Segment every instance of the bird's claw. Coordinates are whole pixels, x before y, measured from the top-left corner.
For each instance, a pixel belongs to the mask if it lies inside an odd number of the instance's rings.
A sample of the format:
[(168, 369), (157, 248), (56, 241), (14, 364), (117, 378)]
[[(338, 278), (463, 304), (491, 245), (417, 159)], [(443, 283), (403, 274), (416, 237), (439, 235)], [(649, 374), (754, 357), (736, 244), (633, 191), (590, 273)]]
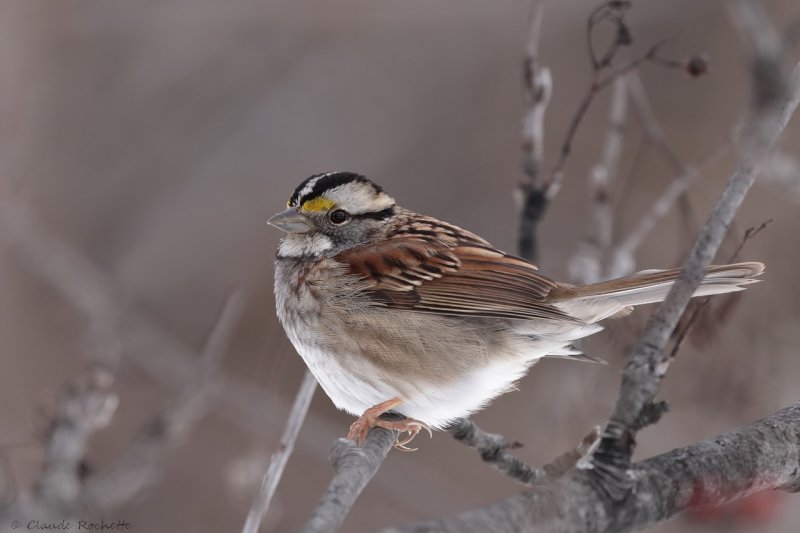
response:
[[(358, 418), (350, 427), (347, 438), (356, 442), (358, 446), (362, 446), (370, 429), (374, 427), (379, 427), (400, 432), (393, 446), (398, 450), (407, 452), (416, 451), (418, 448), (410, 448), (407, 446), (418, 434), (423, 429), (428, 432), (430, 438), (433, 436), (431, 428), (427, 425), (419, 421), (412, 419), (406, 419), (397, 421), (393, 420), (384, 420), (378, 417), (372, 417), (365, 414)], [(407, 433), (406, 437), (401, 439), (402, 433)]]

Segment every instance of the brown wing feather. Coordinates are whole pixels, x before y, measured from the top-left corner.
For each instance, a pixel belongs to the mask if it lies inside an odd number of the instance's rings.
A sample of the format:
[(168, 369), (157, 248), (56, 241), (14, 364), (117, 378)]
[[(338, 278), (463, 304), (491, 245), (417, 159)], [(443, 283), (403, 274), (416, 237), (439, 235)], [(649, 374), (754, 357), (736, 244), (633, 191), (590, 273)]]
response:
[(335, 258), (346, 265), (350, 273), (361, 276), (369, 284), (368, 293), (375, 301), (388, 307), (441, 314), (522, 319), (541, 318), (578, 321), (546, 302), (549, 294), (557, 286), (555, 282), (539, 274), (532, 263), (496, 250), (482, 241), (470, 240), (452, 244), (430, 239), (421, 239), (404, 235), (343, 252)]

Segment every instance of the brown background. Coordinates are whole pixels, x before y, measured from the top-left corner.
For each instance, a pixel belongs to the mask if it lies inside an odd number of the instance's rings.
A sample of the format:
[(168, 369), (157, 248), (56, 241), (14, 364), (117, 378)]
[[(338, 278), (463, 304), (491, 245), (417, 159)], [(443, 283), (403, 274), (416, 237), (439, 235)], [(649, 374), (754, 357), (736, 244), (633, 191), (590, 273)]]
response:
[[(529, 2), (460, 0), (233, 1), (51, 2), (16, 0), (0, 5), (0, 163), (3, 176), (47, 225), (118, 282), (128, 306), (155, 319), (195, 348), (200, 346), (230, 282), (242, 283), (249, 297), (245, 315), (225, 362), (225, 372), (274, 399), (254, 407), (255, 419), (227, 410), (213, 410), (165, 460), (156, 486), (107, 518), (128, 520), (136, 531), (239, 531), (264, 466), (277, 441), (303, 366), (275, 321), (271, 263), (279, 234), (264, 221), (282, 206), (296, 183), (313, 173), (335, 169), (361, 171), (385, 187), (403, 205), (470, 228), (504, 249), (514, 249), (516, 216), (511, 192), (519, 181), (520, 61), (527, 28)], [(755, 188), (738, 216), (735, 236), (721, 256), (726, 258), (745, 229), (772, 217), (776, 221), (744, 250), (742, 258), (767, 262), (765, 281), (748, 292), (715, 345), (704, 348), (686, 345), (661, 389), (672, 410), (660, 424), (642, 433), (637, 457), (645, 457), (737, 427), (797, 400), (800, 288), (797, 281), (800, 196), (764, 181)], [(0, 259), (0, 443), (19, 490), (29, 487), (40, 466), (42, 432), (60, 386), (83, 373), (88, 322), (20, 259), (3, 249)], [(673, 59), (704, 51), (713, 60), (709, 75), (696, 80), (656, 66), (644, 66), (641, 75), (669, 138), (685, 163), (707, 155), (742, 117), (748, 98), (747, 55), (722, 1), (636, 2), (630, 17), (635, 54), (665, 36), (681, 33), (663, 52)], [(627, 350), (650, 309), (641, 311), (590, 341), (589, 350), (612, 363), (607, 367), (545, 360), (509, 394), (475, 417), (482, 426), (525, 443), (519, 457), (537, 465), (568, 447), (611, 412)], [(474, 454), (440, 432), (413, 454), (392, 453), (347, 520), (345, 531), (370, 531), (383, 526), (451, 513), (517, 492), (515, 484), (480, 463)], [(589, 79), (584, 22), (595, 1), (552, 2), (546, 16), (541, 55), (554, 74), (555, 92), (547, 117), (547, 160), (550, 164)], [(305, 519), (328, 481), (327, 447), (352, 421), (319, 392), (266, 522), (268, 531), (294, 531)], [(601, 96), (579, 132), (563, 189), (542, 225), (543, 271), (564, 280), (567, 261), (586, 226), (585, 178), (602, 142), (607, 95)], [(122, 402), (112, 425), (94, 438), (89, 463), (94, 470), (112, 464), (138, 426), (174, 396), (175, 388), (124, 359), (116, 383)], [(616, 219), (617, 236), (625, 236), (674, 175), (656, 148), (642, 143), (641, 127), (631, 119), (616, 197), (624, 187), (627, 198)], [(797, 531), (798, 497), (778, 495), (775, 509), (760, 521), (729, 517), (709, 524), (685, 517), (660, 526), (655, 531)], [(639, 269), (676, 265), (688, 246), (684, 225), (673, 211), (637, 255)], [(707, 171), (689, 195), (696, 220), (702, 222), (731, 169), (732, 155)], [(777, 26), (783, 29), (800, 16), (795, 0), (765, 2)], [(781, 150), (790, 154), (800, 149), (800, 126), (792, 124), (782, 139)]]

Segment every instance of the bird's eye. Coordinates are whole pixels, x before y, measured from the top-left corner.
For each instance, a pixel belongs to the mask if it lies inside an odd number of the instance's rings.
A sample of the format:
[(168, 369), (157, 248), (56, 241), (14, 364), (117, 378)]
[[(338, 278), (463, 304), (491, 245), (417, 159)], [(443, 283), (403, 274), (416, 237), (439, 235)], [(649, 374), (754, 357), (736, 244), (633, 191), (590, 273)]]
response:
[(345, 210), (338, 209), (331, 212), (329, 216), (331, 222), (338, 225), (343, 223), (349, 219), (349, 215)]

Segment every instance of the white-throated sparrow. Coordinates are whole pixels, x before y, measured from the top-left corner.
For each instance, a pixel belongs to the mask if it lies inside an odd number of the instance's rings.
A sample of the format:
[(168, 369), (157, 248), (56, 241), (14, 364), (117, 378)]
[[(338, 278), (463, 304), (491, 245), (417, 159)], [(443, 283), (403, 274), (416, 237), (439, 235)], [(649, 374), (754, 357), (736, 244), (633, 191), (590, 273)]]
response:
[[(314, 175), (299, 185), (290, 198), (287, 209), (271, 218), (268, 223), (288, 233), (279, 244), (275, 275), (277, 313), (287, 335), (335, 406), (358, 416), (347, 436), (361, 443), (373, 425), (408, 432), (407, 437), (395, 445), (402, 448), (422, 429), (440, 428), (485, 406), (490, 400), (509, 390), (534, 362), (548, 356), (588, 359), (570, 343), (601, 330), (600, 320), (627, 315), (635, 305), (663, 301), (679, 270), (650, 271), (582, 287), (556, 282), (540, 274), (532, 263), (495, 249), (481, 237), (448, 223), (398, 207), (393, 199), (365, 177), (347, 171)], [(754, 262), (710, 267), (695, 297), (741, 290), (763, 272), (764, 264)], [(381, 420), (379, 415), (390, 410), (403, 414), (405, 421)]]

